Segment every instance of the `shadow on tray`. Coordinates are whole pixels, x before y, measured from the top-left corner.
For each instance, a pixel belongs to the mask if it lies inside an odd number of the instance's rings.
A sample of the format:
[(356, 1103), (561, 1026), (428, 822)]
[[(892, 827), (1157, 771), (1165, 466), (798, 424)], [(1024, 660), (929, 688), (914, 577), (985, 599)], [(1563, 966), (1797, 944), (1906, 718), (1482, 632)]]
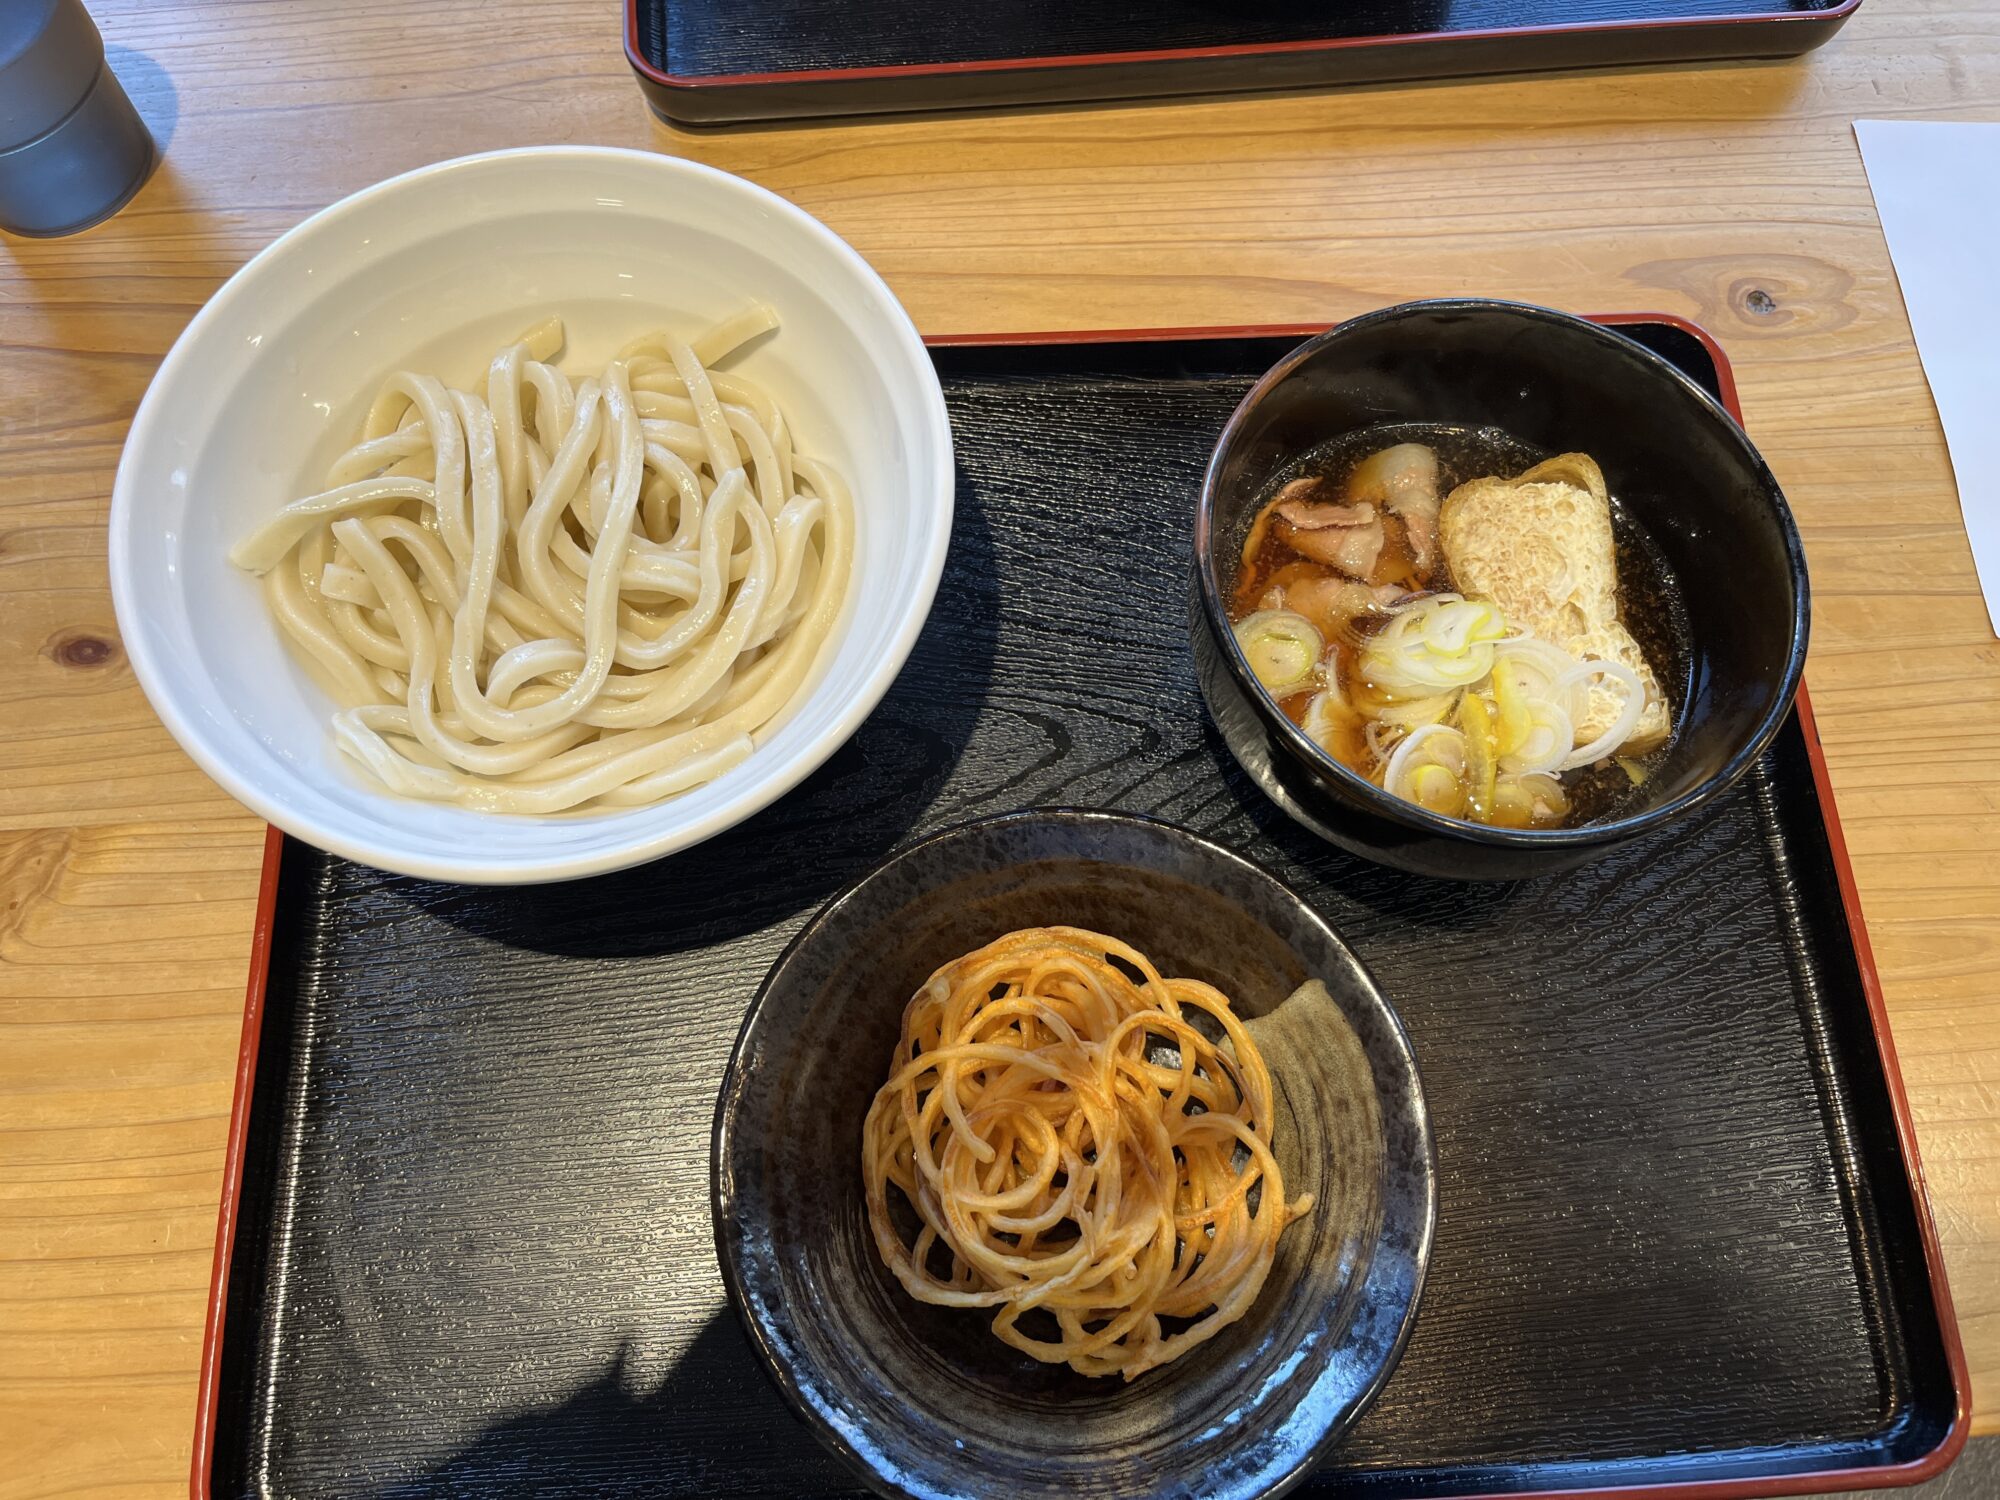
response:
[(854, 1490), (845, 1468), (820, 1446), (771, 1386), (732, 1311), (722, 1308), (710, 1319), (656, 1389), (635, 1386), (624, 1346), (599, 1375), (556, 1405), (532, 1409), (495, 1423), (431, 1468), (373, 1491), (374, 1500), (435, 1500), (439, 1497), (529, 1497), (639, 1494), (701, 1495), (781, 1493), (840, 1494)]
[[(692, 1495), (860, 1494), (843, 1466), (817, 1442), (765, 1378), (734, 1314), (725, 1307), (712, 1316), (656, 1388), (635, 1387), (628, 1347), (621, 1347), (601, 1373), (563, 1400), (497, 1421), (441, 1462), (371, 1492), (373, 1500), (437, 1500), (441, 1497), (611, 1496), (633, 1494)], [(1905, 1490), (1856, 1492), (1857, 1500), (1968, 1500), (2000, 1492), (2000, 1438), (1973, 1441), (1950, 1471), (1926, 1484)]]

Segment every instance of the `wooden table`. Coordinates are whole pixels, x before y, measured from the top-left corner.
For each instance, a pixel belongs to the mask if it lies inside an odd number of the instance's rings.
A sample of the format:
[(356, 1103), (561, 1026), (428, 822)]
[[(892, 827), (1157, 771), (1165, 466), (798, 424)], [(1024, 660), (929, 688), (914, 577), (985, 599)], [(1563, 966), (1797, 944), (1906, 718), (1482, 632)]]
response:
[(858, 246), (929, 332), (1330, 320), (1410, 296), (1489, 292), (1584, 310), (1661, 309), (1701, 319), (1733, 357), (1749, 425), (1791, 497), (1808, 542), (1817, 606), (1809, 676), (1901, 1052), (1972, 1368), (1979, 1431), (2000, 1431), (2000, 651), (1980, 603), (1945, 452), (1850, 129), (1855, 116), (2000, 117), (2000, 11), (1986, 0), (1869, 0), (1833, 44), (1802, 61), (1159, 105), (694, 134), (653, 122), (621, 57), (616, 0), (205, 0), (93, 0), (117, 69), (168, 147), (165, 166), (120, 218), (77, 239), (0, 244), (0, 1453), (0, 1497), (183, 1494), (224, 1138), (263, 829), (197, 772), (151, 715), (118, 645), (104, 571), (106, 501), (125, 428), (160, 357), (207, 296), (255, 250), (314, 210), (381, 177), (467, 151), (552, 141), (630, 144), (707, 161), (784, 192)]

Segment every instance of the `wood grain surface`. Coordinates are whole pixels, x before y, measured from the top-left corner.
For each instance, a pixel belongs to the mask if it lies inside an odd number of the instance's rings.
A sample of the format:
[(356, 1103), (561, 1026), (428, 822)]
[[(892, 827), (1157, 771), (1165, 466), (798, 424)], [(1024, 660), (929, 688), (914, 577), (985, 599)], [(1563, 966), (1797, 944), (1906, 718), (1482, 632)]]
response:
[(1328, 320), (1409, 296), (1491, 292), (1586, 310), (1659, 309), (1702, 319), (1734, 358), (1749, 427), (1787, 488), (1807, 539), (1817, 600), (1810, 679), (1916, 1115), (1974, 1377), (1979, 1430), (2000, 1430), (2000, 1004), (2000, 653), (1979, 600), (1944, 448), (1849, 127), (1856, 116), (2000, 117), (2000, 11), (1984, 0), (1869, 0), (1830, 46), (1800, 61), (1001, 115), (686, 134), (651, 119), (623, 62), (613, 0), (95, 1), (114, 64), (167, 147), (165, 165), (122, 216), (70, 241), (0, 241), (0, 1003), (0, 1498), (181, 1493), (262, 830), (177, 751), (136, 688), (114, 630), (102, 554), (107, 495), (125, 427), (160, 356), (209, 294), (260, 246), (313, 211), (381, 177), (451, 155), (515, 144), (578, 141), (643, 146), (740, 171), (818, 214), (876, 263), (926, 332)]

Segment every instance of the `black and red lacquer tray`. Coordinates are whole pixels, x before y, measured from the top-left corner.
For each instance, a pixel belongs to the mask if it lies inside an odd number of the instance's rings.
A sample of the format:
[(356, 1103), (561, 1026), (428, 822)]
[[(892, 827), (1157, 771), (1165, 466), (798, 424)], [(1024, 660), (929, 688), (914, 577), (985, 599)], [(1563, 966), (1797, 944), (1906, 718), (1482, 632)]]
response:
[(1028, 104), (1052, 104), (1611, 65), (1796, 55), (1818, 45), (1839, 29), (1861, 0), (1296, 0), (993, 0), (972, 6), (928, 0), (759, 0), (626, 0), (626, 53), (657, 113), (684, 123)]
[[(1628, 1489), (1681, 1497), (1757, 1496), (1919, 1480), (1947, 1465), (1965, 1438), (1968, 1387), (1893, 1054), (1807, 701), (1734, 793), (1686, 823), (1569, 874), (1509, 885), (1441, 884), (1359, 863), (1290, 824), (1234, 765), (1204, 716), (1190, 660), (1185, 608), (1193, 501), (1209, 445), (1248, 383), (1309, 329), (937, 342), (960, 464), (957, 521), (938, 606), (895, 688), (848, 745), (802, 787), (750, 822), (686, 854), (620, 875), (543, 888), (472, 889), (386, 876), (272, 835), (259, 913), (204, 1355), (193, 1478), (196, 1496), (834, 1496), (858, 1487), (775, 1394), (725, 1304), (710, 1235), (708, 1140), (713, 1101), (741, 1015), (768, 965), (816, 905), (903, 840), (972, 815), (1050, 802), (1142, 810), (1191, 826), (1259, 860), (1310, 898), (1358, 950), (1400, 1010), (1420, 1057), (1437, 1138), (1440, 1196), (1435, 1248), (1417, 1329), (1385, 1393), (1304, 1492), (1383, 1497)], [(1734, 402), (1720, 353), (1687, 324), (1626, 318), (1625, 329)]]

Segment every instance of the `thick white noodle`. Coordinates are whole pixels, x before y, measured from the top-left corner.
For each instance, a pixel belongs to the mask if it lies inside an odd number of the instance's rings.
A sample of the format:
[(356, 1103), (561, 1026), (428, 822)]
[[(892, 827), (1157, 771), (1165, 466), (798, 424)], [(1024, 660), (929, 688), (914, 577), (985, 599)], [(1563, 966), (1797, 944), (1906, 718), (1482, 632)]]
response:
[(852, 499), (838, 475), (795, 449), (793, 428), (770, 395), (745, 377), (708, 368), (777, 323), (761, 303), (688, 340), (663, 332), (633, 340), (601, 373), (573, 382), (551, 363), (563, 345), (562, 324), (549, 318), (492, 357), (478, 391), (453, 390), (431, 376), (402, 371), (383, 384), (356, 444), (330, 466), (327, 490), (292, 503), (231, 551), (232, 562), (265, 576), (267, 601), (283, 630), (339, 700), (332, 738), (375, 782), (398, 794), (515, 815), (645, 805), (713, 780), (749, 756), (804, 688), (844, 603), (855, 545)]

